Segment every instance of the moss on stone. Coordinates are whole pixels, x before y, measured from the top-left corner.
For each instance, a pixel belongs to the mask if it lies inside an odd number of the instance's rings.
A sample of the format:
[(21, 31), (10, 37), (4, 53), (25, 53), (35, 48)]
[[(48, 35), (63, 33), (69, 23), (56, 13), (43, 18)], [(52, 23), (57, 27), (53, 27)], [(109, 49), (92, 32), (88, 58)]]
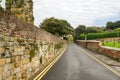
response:
[(57, 43), (56, 45), (55, 43), (54, 49), (58, 49), (57, 50), (61, 48), (62, 48), (62, 43)]
[(35, 52), (34, 48), (32, 46), (29, 54), (31, 56), (29, 57), (30, 63), (32, 60), (32, 58), (34, 58), (36, 53)]
[(42, 55), (39, 60), (40, 62), (41, 65), (42, 63)]

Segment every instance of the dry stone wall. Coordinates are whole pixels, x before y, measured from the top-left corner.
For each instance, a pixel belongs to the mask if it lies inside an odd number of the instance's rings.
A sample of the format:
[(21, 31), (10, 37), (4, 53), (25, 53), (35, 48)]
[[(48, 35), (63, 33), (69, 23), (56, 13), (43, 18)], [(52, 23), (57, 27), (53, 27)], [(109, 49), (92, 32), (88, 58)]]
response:
[(65, 47), (66, 46), (65, 41), (60, 39), (45, 31), (21, 20), (17, 18), (12, 14), (4, 11), (0, 11), (0, 80), (28, 80), (33, 76), (39, 71), (40, 71), (48, 64), (58, 55), (62, 52)]

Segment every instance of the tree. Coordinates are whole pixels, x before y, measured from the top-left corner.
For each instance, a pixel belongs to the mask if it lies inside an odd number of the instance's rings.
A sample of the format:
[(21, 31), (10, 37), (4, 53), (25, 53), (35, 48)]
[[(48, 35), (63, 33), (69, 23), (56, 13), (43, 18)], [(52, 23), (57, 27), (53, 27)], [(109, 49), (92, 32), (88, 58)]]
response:
[(115, 28), (113, 29), (120, 28), (120, 21), (116, 21), (114, 24)]
[(112, 29), (113, 31), (114, 27), (114, 23), (112, 22), (107, 22), (106, 27), (106, 29)]
[(82, 34), (86, 33), (86, 26), (84, 25), (80, 25), (74, 30), (75, 34), (74, 37), (74, 41), (75, 43), (78, 38), (79, 40), (79, 35)]
[(81, 34), (81, 33), (85, 33), (86, 31), (86, 26), (84, 25), (79, 25), (75, 30), (76, 37), (77, 36)]
[(120, 28), (120, 21), (115, 21), (117, 22), (107, 22), (106, 27), (106, 29), (110, 29), (113, 30), (117, 28)]
[(61, 37), (65, 35), (72, 34), (73, 32), (73, 28), (70, 24), (70, 22), (69, 24), (66, 20), (60, 19), (62, 20), (58, 19), (57, 19), (53, 17), (49, 18), (46, 18), (39, 26), (40, 28), (45, 30), (57, 36), (61, 36)]
[(88, 33), (97, 33), (97, 29), (96, 31), (95, 27), (88, 27), (87, 30)]
[(103, 32), (103, 28), (98, 27), (94, 26), (90, 27), (87, 27), (87, 33), (96, 33)]

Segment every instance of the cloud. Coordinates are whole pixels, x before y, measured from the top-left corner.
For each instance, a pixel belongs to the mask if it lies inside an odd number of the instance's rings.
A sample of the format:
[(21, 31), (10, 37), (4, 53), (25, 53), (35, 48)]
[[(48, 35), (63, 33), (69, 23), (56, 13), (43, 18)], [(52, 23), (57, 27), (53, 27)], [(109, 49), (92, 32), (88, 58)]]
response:
[[(52, 16), (62, 19), (65, 19), (69, 21), (72, 25), (76, 27), (76, 26), (80, 24), (84, 24), (88, 26), (95, 25), (96, 25), (98, 24), (94, 22), (96, 21), (94, 20), (105, 19), (110, 17), (119, 16), (120, 10), (120, 1), (118, 0), (108, 0), (110, 1), (106, 0), (33, 0), (34, 2), (34, 11), (35, 21), (35, 25), (39, 25), (44, 19)], [(102, 25), (104, 25), (103, 23)]]
[(2, 0), (2, 2), (0, 4), (4, 9), (5, 7), (5, 0)]

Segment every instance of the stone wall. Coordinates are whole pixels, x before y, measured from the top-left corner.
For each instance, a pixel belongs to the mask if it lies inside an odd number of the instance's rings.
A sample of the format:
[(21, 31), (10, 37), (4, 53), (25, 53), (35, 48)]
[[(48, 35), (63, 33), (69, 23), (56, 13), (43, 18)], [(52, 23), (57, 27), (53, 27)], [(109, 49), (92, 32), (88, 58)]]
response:
[(25, 21), (32, 23), (34, 23), (33, 10), (33, 1), (31, 0), (6, 0), (6, 10), (11, 12), (15, 14), (18, 18), (20, 18)]
[(33, 76), (39, 71), (40, 71), (47, 65), (58, 55), (62, 52), (65, 47), (66, 46), (65, 41), (60, 39), (45, 31), (39, 28), (38, 28), (31, 24), (25, 22), (17, 18), (12, 14), (4, 11), (0, 11), (0, 80), (28, 80)]
[(108, 56), (119, 61), (120, 61), (120, 49), (116, 48), (107, 47), (103, 46), (101, 46), (99, 50), (100, 53), (104, 55)]
[(87, 41), (79, 40), (78, 42), (78, 46), (79, 45), (83, 47), (85, 47), (89, 49), (102, 54), (110, 57), (116, 59), (120, 61), (120, 49), (119, 48), (115, 48), (102, 46), (101, 42), (97, 41)]
[(81, 45), (81, 46), (86, 48), (87, 46), (86, 41), (82, 40), (78, 40), (77, 43), (77, 44)]
[(98, 51), (100, 47), (100, 42), (99, 41), (91, 40), (83, 41), (85, 40), (78, 40), (77, 43), (83, 47), (96, 51)]

